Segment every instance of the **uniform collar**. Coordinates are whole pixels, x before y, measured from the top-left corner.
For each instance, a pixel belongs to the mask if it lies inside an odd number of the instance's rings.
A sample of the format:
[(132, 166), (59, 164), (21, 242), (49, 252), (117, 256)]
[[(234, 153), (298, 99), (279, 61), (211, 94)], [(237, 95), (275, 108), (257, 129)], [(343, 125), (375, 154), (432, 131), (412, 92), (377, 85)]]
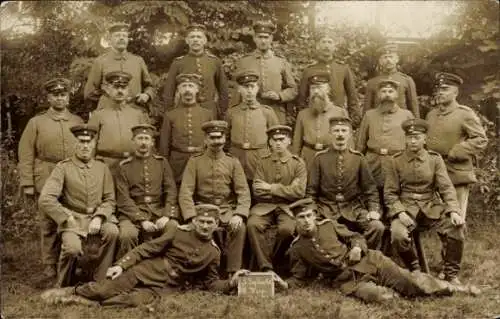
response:
[(394, 113), (398, 111), (399, 107), (397, 104), (395, 104), (391, 107), (393, 108), (387, 109), (382, 109), (381, 105), (380, 107), (379, 105), (378, 109), (380, 112), (380, 113), (384, 114), (388, 113), (390, 114)]
[(69, 119), (69, 112), (66, 108), (63, 112), (57, 112), (51, 108), (49, 108), (46, 113), (50, 118), (57, 121), (60, 120), (68, 121)]
[(144, 157), (139, 155), (140, 154), (134, 153), (134, 158), (140, 161), (146, 161), (151, 158), (153, 154), (150, 151), (149, 155)]
[(254, 53), (255, 57), (258, 58), (268, 59), (274, 57), (274, 52), (272, 50), (268, 50), (266, 53), (262, 54), (259, 50), (255, 50)]
[(422, 162), (425, 160), (425, 156), (426, 152), (424, 148), (417, 153), (416, 154), (412, 152), (408, 151), (406, 151), (406, 154), (408, 162), (411, 162), (415, 160)]
[(220, 159), (225, 156), (225, 154), (223, 150), (219, 151), (217, 154), (213, 154), (207, 147), (207, 151), (206, 149), (205, 153), (209, 158), (214, 159)]
[(320, 63), (329, 64), (333, 62), (334, 60), (334, 59), (333, 55), (327, 58), (320, 55), (317, 56), (317, 61)]
[(292, 159), (292, 154), (290, 152), (286, 152), (288, 153), (284, 155), (286, 156), (280, 157), (279, 157), (275, 154), (272, 155), (272, 160), (276, 162), (277, 161), (281, 161), (282, 163), (286, 163), (291, 157)]
[(195, 53), (191, 51), (190, 50), (187, 54), (188, 56), (197, 57), (201, 57), (205, 55), (206, 53), (206, 51), (204, 50), (199, 53)]
[(112, 56), (115, 60), (126, 60), (128, 58), (129, 54), (127, 50), (122, 51), (124, 52), (118, 52), (112, 48), (111, 47), (110, 52)]
[(458, 104), (456, 101), (445, 107), (437, 106), (437, 110), (439, 115), (446, 115), (450, 113), (455, 110), (458, 106)]
[(255, 103), (251, 105), (247, 105), (246, 103), (242, 103), (241, 106), (242, 109), (244, 110), (249, 109), (253, 110), (258, 108), (261, 105), (256, 101)]
[(72, 158), (72, 162), (77, 166), (80, 168), (91, 168), (93, 165), (95, 160), (93, 158), (89, 160), (90, 161), (86, 163), (82, 161), (75, 155)]

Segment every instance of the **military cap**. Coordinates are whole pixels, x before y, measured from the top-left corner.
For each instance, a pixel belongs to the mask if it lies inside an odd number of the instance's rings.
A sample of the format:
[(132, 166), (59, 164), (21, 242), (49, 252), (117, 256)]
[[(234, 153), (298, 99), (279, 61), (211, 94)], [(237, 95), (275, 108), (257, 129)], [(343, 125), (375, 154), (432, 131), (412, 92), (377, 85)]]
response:
[(399, 88), (400, 84), (399, 82), (391, 79), (384, 79), (380, 81), (379, 81), (378, 85), (378, 89), (380, 89), (388, 86), (392, 87), (397, 90)]
[(253, 25), (253, 29), (255, 33), (263, 33), (274, 34), (276, 30), (276, 26), (270, 21), (266, 21), (260, 20), (261, 21), (256, 21)]
[(214, 121), (209, 121), (202, 124), (202, 130), (207, 134), (210, 136), (214, 137), (218, 137), (223, 136), (226, 132), (228, 128), (228, 124), (226, 121), (216, 120), (212, 120)]
[(59, 77), (51, 79), (44, 83), (44, 89), (45, 89), (47, 93), (51, 93), (68, 92), (70, 91), (71, 83), (71, 81), (65, 78)]
[(84, 124), (80, 124), (71, 127), (70, 130), (75, 137), (90, 137), (90, 140), (94, 138), (98, 131), (97, 127), (96, 127), (92, 125)]
[(117, 22), (119, 23), (114, 23), (108, 28), (108, 32), (110, 33), (122, 31), (123, 32), (127, 32), (129, 31), (130, 25), (126, 23), (122, 22)]
[(404, 130), (406, 135), (410, 135), (422, 133), (427, 133), (428, 129), (428, 125), (429, 126), (427, 121), (419, 118), (413, 118), (405, 121), (401, 124), (402, 129)]
[(195, 206), (195, 208), (197, 216), (210, 217), (212, 217), (218, 220), (220, 215), (220, 210), (218, 206), (210, 204), (199, 204)]
[(384, 54), (397, 53), (398, 53), (398, 46), (394, 43), (389, 43), (380, 47), (377, 51), (379, 55), (380, 56)]
[(302, 212), (305, 212), (311, 210), (316, 210), (317, 208), (312, 198), (305, 198), (297, 201), (289, 205), (289, 208), (293, 214), (295, 216)]
[(238, 72), (235, 77), (236, 82), (241, 85), (244, 85), (249, 83), (256, 82), (260, 79), (258, 73), (253, 70), (244, 70), (239, 72)]
[(271, 127), (265, 132), (267, 133), (269, 138), (279, 135), (291, 136), (292, 132), (292, 128), (288, 126), (284, 125), (275, 125)]
[(336, 125), (347, 125), (352, 126), (352, 122), (351, 119), (345, 116), (336, 116), (338, 117), (333, 117), (329, 118), (329, 121), (330, 127)]
[(125, 86), (128, 85), (132, 77), (133, 76), (129, 73), (121, 71), (113, 71), (106, 73), (104, 76), (105, 81), (110, 84), (121, 86)]
[(132, 127), (131, 130), (134, 137), (139, 134), (147, 134), (151, 136), (155, 136), (157, 134), (156, 129), (155, 127), (149, 124), (140, 124)]
[(184, 73), (177, 75), (176, 78), (177, 85), (182, 84), (180, 83), (190, 82), (194, 83), (198, 85), (201, 85), (202, 81), (202, 76), (198, 74), (192, 73)]
[(436, 74), (436, 76), (435, 85), (438, 87), (450, 85), (455, 86), (459, 86), (463, 84), (463, 79), (459, 76), (455, 74), (443, 72), (440, 72)]
[(308, 78), (308, 81), (309, 85), (319, 84), (328, 83), (330, 80), (330, 73), (329, 73), (326, 71), (318, 69), (316, 69), (311, 72)]
[(190, 32), (196, 31), (200, 31), (205, 33), (207, 30), (204, 24), (198, 24), (194, 23), (190, 25), (186, 28), (186, 34)]

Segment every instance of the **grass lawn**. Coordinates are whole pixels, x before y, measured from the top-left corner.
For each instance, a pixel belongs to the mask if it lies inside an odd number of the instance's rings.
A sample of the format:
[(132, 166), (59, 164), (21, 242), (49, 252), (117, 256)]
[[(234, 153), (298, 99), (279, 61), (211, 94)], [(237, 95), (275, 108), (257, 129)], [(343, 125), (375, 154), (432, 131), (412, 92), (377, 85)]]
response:
[[(342, 296), (338, 292), (319, 287), (315, 287), (279, 294), (272, 300), (246, 299), (235, 296), (224, 296), (203, 292), (195, 292), (165, 296), (151, 307), (145, 307), (128, 309), (73, 305), (69, 306), (42, 304), (40, 297), (41, 290), (36, 284), (40, 279), (41, 265), (39, 261), (38, 242), (17, 243), (10, 241), (4, 243), (2, 249), (2, 315), (4, 319), (23, 318), (59, 318), (63, 319), (92, 318), (115, 319), (184, 318), (236, 318), (240, 319), (291, 318), (359, 318), (365, 319), (376, 318), (493, 318), (500, 315), (500, 236), (498, 224), (485, 227), (471, 227), (463, 261), (462, 280), (480, 287), (484, 293), (477, 297), (459, 295), (444, 298), (411, 300), (402, 299), (381, 305), (373, 304), (369, 305), (352, 298)], [(438, 267), (439, 243), (436, 234), (427, 234), (423, 238), (431, 268)]]

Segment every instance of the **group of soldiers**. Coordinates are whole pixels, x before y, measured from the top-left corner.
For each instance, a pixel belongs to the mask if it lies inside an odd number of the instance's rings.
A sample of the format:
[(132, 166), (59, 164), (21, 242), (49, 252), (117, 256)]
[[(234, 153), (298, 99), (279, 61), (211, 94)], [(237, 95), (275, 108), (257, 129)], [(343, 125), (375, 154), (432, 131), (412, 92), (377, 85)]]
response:
[[(204, 50), (208, 39), (203, 25), (190, 25), (185, 38), (190, 51), (173, 62), (164, 86), (165, 115), (159, 132), (151, 123), (144, 107), (156, 94), (144, 60), (127, 51), (129, 32), (127, 24), (115, 24), (109, 29), (111, 50), (95, 60), (85, 87), (85, 97), (99, 102), (87, 124), (67, 110), (72, 83), (64, 78), (53, 78), (45, 84), (49, 109), (29, 120), (19, 144), (19, 169), (23, 193), (37, 199), (40, 221), (44, 276), (55, 279), (60, 297), (99, 301), (103, 304), (135, 305), (145, 303), (167, 289), (202, 288), (227, 292), (235, 288), (239, 277), (249, 273), (243, 267), (272, 272), (282, 289), (305, 285), (321, 276), (343, 292), (368, 301), (381, 301), (400, 296), (419, 296), (449, 294), (455, 291), (472, 292), (457, 279), (464, 250), (466, 210), (470, 185), (476, 181), (473, 170), (476, 157), (487, 145), (486, 134), (473, 110), (456, 102), (462, 79), (455, 74), (439, 73), (436, 77), (437, 107), (429, 112), (426, 120), (420, 119), (414, 82), (409, 76), (397, 71), (398, 56), (393, 45), (381, 48), (380, 75), (368, 81), (364, 113), (359, 106), (353, 75), (348, 66), (333, 61), (334, 41), (330, 34), (320, 34), (317, 39), (318, 62), (306, 69), (298, 86), (286, 59), (272, 53), (274, 24), (261, 20), (254, 25), (255, 50), (237, 62), (237, 94), (230, 94), (221, 61)], [(443, 269), (436, 278), (421, 271), (411, 233), (436, 228), (442, 243)], [(77, 274), (83, 257), (92, 253), (91, 282), (80, 284)], [(387, 241), (403, 262), (406, 270), (380, 252)], [(289, 123), (291, 102), (297, 99), (299, 110), (293, 130)], [(290, 266), (286, 281), (273, 272), (285, 263)], [(246, 242), (251, 258), (244, 260)], [(276, 228), (274, 239), (268, 229)]]

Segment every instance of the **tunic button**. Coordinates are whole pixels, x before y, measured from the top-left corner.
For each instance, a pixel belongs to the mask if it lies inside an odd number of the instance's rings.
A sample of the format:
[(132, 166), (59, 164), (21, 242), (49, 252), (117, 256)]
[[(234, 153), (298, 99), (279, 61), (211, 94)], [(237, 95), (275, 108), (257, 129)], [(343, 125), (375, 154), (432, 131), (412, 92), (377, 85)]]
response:
[(191, 134), (194, 132), (191, 130), (189, 130), (188, 133)]

